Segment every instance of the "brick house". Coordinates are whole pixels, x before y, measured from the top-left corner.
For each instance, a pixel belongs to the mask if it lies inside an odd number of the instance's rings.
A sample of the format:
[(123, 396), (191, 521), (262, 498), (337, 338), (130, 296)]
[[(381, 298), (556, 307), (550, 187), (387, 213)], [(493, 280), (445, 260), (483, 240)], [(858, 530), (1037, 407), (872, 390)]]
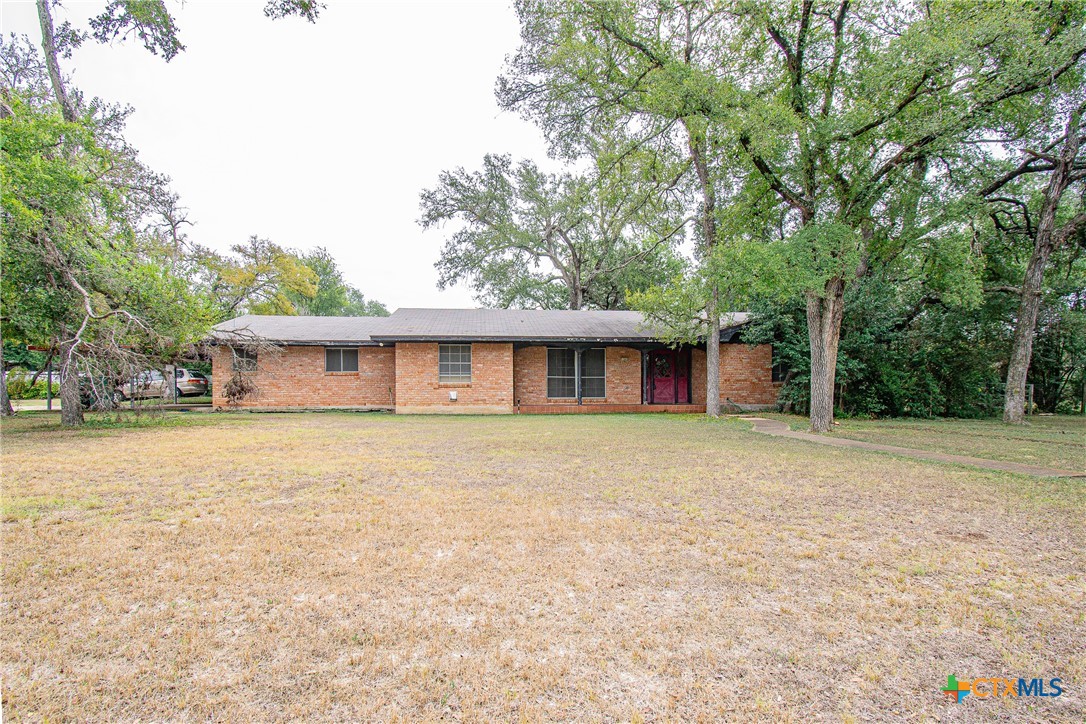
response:
[[(241, 406), (267, 408), (381, 408), (403, 413), (463, 413), (656, 411), (704, 412), (706, 391), (705, 345), (668, 348), (636, 312), (480, 309), (399, 309), (389, 317), (303, 317), (246, 315), (215, 326), (213, 333), (214, 406), (227, 406), (221, 389), (234, 374), (246, 376), (256, 387), (255, 395), (241, 402)], [(720, 402), (748, 409), (761, 409), (775, 404), (780, 384), (774, 379), (771, 345), (747, 345), (741, 341), (747, 313), (727, 314), (720, 333)], [(256, 339), (265, 352), (252, 352)]]

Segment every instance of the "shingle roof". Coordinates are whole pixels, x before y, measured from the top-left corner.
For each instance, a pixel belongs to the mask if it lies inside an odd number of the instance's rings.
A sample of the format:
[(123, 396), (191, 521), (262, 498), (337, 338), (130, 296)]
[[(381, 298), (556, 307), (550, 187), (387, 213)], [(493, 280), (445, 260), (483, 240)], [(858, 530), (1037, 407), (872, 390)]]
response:
[(273, 341), (307, 345), (344, 344), (375, 344), (370, 335), (383, 328), (388, 322), (388, 317), (324, 317), (257, 315), (245, 315), (214, 326), (211, 336), (215, 341), (241, 340), (245, 338), (261, 338)]
[[(377, 344), (382, 342), (451, 340), (474, 341), (652, 341), (660, 338), (640, 312), (630, 311), (401, 308), (389, 317), (310, 317), (246, 315), (215, 326), (211, 337), (219, 342), (251, 336), (279, 342), (310, 345), (343, 344)], [(749, 320), (748, 312), (724, 314), (721, 337), (728, 340), (737, 328)]]
[[(509, 341), (524, 340), (582, 340), (605, 341), (653, 340), (659, 336), (645, 320), (641, 313), (633, 311), (472, 309), (400, 308), (389, 319), (390, 324), (383, 330), (374, 333), (374, 338), (391, 341), (448, 339)], [(749, 315), (737, 312), (735, 320), (726, 326), (745, 323)]]

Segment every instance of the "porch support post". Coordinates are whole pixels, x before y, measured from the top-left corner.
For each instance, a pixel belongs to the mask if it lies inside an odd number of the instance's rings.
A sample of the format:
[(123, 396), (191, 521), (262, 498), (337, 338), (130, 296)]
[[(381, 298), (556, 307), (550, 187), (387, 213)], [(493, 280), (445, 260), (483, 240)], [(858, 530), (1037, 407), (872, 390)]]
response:
[(647, 404), (646, 392), (648, 385), (648, 356), (646, 350), (642, 349), (640, 350), (641, 360), (641, 405)]
[(582, 404), (581, 368), (582, 358), (582, 349), (578, 346), (575, 350), (575, 387), (578, 406)]

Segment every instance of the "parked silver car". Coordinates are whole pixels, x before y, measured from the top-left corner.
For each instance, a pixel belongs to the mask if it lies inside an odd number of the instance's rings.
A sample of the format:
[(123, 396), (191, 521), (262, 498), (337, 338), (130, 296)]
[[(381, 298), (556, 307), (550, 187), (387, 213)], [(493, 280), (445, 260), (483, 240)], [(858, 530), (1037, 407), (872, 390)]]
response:
[(186, 396), (199, 396), (207, 394), (209, 387), (208, 379), (200, 372), (183, 368), (176, 368), (172, 383), (163, 376), (162, 372), (155, 370), (144, 371), (116, 389), (120, 399), (161, 397), (170, 399), (176, 394), (177, 399)]

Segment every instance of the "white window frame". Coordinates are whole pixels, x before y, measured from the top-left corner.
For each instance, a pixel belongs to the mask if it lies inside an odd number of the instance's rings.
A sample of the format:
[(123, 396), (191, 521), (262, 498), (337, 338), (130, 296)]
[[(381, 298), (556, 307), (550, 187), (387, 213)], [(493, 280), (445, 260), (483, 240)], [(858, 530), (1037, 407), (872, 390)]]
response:
[[(438, 346), (438, 378), (439, 384), (472, 384), (472, 344), (451, 343), (447, 344), (441, 342)], [(444, 354), (450, 356), (456, 355), (455, 361), (451, 359), (442, 360)], [(467, 367), (467, 374), (463, 373), (465, 363)], [(451, 373), (454, 366), (458, 373)], [(463, 360), (466, 350), (466, 362)], [(443, 366), (448, 366), (443, 373)]]

